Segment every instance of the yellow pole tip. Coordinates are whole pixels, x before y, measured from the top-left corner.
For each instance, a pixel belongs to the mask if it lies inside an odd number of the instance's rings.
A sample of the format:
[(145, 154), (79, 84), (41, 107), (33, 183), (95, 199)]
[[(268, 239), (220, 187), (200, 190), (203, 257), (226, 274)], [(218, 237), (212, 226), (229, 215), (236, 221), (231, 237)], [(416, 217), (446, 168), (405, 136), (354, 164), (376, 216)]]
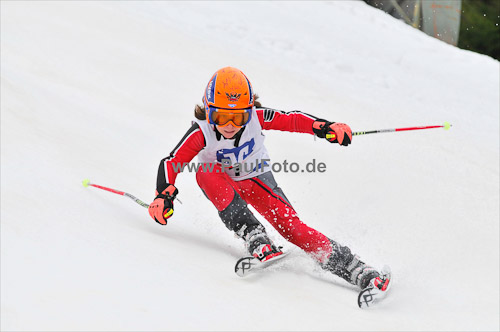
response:
[(88, 179), (84, 179), (82, 182), (82, 183), (84, 187), (88, 187), (90, 183), (90, 180)]
[(450, 129), (452, 125), (448, 122), (445, 122), (443, 127), (444, 127), (445, 130), (449, 130)]

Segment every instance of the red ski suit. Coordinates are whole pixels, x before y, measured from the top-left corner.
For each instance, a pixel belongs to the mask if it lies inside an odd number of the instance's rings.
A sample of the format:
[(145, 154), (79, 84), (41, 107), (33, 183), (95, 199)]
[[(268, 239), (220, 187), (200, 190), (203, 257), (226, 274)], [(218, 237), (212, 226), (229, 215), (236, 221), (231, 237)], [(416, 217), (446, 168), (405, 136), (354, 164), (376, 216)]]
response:
[[(204, 173), (200, 166), (196, 175), (197, 182), (205, 194), (219, 211), (223, 210), (230, 204), (236, 192), (249, 204), (253, 206), (285, 239), (296, 245), (313, 256), (320, 262), (324, 262), (332, 252), (332, 245), (328, 237), (308, 226), (299, 219), (296, 212), (284, 195), (280, 195), (281, 190), (276, 190), (256, 177), (235, 182), (227, 173), (213, 171)], [(177, 174), (174, 170), (173, 164), (181, 164), (190, 162), (205, 146), (204, 136), (200, 128), (195, 124), (185, 135), (169, 156), (162, 161), (158, 175), (157, 189), (159, 193), (169, 184), (174, 184)], [(297, 111), (287, 113), (271, 109), (260, 108), (256, 110), (262, 130), (277, 130), (313, 134), (313, 123), (316, 118), (310, 115)]]

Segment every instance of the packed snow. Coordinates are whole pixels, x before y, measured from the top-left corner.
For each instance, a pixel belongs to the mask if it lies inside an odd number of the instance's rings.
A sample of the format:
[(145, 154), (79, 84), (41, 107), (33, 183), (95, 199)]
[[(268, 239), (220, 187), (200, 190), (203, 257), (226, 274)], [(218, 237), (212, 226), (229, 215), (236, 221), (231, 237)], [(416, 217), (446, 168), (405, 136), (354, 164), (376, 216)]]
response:
[[(357, 330), (499, 330), (499, 113), (499, 62), (489, 57), (449, 46), (360, 1), (308, 2), (166, 2), (1, 1), (1, 330)], [(262, 218), (275, 242), (291, 252), (287, 258), (265, 271), (241, 279), (233, 272), (234, 262), (246, 252), (243, 243), (224, 227), (215, 209), (198, 188), (193, 172), (178, 176), (179, 200), (167, 227), (155, 223), (144, 208), (124, 197), (80, 184), (83, 179), (128, 192), (145, 201), (153, 200), (159, 161), (171, 151), (190, 126), (195, 104), (199, 103), (206, 84), (217, 68), (234, 65), (249, 77), (264, 106), (290, 111), (296, 109), (333, 121), (348, 123), (354, 131), (453, 123), (449, 132), (439, 129), (359, 136), (346, 148), (303, 134), (266, 131), (266, 145), (274, 162), (296, 162), (303, 166), (314, 159), (327, 165), (326, 173), (275, 173), (275, 177), (303, 221), (350, 248), (372, 266), (390, 265), (396, 280), (387, 301), (372, 310), (358, 309), (356, 288), (322, 270), (304, 252), (286, 241)]]

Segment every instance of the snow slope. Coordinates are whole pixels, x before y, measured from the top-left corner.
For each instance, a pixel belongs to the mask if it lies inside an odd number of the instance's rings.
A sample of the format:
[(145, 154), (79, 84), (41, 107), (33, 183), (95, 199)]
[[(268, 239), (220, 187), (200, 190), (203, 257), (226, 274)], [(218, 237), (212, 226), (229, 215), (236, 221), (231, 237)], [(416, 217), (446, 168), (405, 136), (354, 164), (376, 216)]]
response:
[[(361, 2), (89, 2), (1, 1), (1, 330), (484, 330), (499, 330), (499, 63), (489, 57), (461, 50), (430, 37)], [(199, 103), (206, 83), (215, 70), (230, 64), (245, 71), (265, 106), (287, 110), (299, 109), (326, 119), (348, 123), (355, 131), (452, 122), (451, 131), (433, 130), (356, 137), (347, 149), (305, 135), (267, 131), (267, 146), (274, 161), (306, 163), (314, 159), (327, 165), (326, 173), (297, 174), (284, 172), (274, 175), (305, 222), (351, 248), (373, 266), (390, 265), (397, 279), (391, 295), (380, 309), (364, 311), (356, 307), (356, 291), (345, 282), (319, 270), (307, 256), (271, 231), (275, 241), (291, 251), (290, 258), (265, 273), (240, 280), (233, 272), (233, 262), (246, 251), (220, 221), (214, 208), (197, 187), (193, 173), (177, 177), (181, 201), (167, 227), (152, 222), (146, 210), (123, 197), (80, 185), (87, 176), (94, 182), (129, 192), (148, 202), (153, 198), (158, 162), (174, 147), (190, 125), (194, 103)]]

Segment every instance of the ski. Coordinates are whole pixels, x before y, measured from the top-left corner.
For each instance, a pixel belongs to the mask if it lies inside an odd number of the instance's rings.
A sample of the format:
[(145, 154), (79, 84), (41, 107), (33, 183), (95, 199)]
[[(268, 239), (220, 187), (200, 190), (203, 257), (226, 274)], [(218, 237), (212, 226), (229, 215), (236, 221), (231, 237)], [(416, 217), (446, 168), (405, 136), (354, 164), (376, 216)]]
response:
[(258, 258), (251, 256), (240, 258), (237, 262), (235, 266), (235, 272), (238, 276), (242, 277), (247, 276), (250, 272), (254, 272), (254, 271), (263, 269), (275, 263), (285, 257), (289, 253), (283, 252), (282, 254), (271, 258), (264, 262), (261, 262)]
[(358, 306), (363, 309), (372, 307), (378, 304), (386, 297), (393, 282), (391, 272), (389, 266), (384, 266), (379, 277), (373, 279), (368, 286), (361, 291), (358, 296)]

